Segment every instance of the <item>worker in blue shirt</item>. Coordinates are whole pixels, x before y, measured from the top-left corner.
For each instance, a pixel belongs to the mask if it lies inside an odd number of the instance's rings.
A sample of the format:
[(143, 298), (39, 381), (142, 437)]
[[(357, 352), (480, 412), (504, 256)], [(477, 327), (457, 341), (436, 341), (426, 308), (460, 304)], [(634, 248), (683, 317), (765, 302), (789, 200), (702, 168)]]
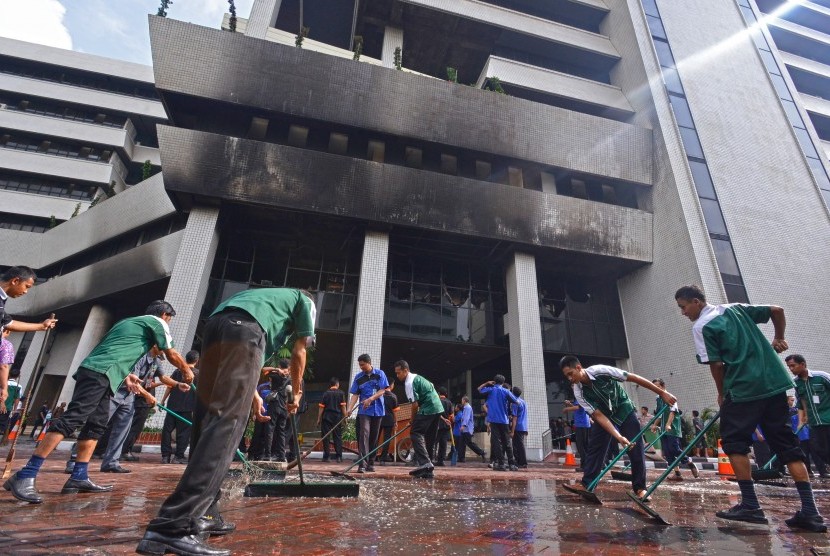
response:
[(358, 357), (358, 362), (361, 372), (356, 375), (350, 390), (351, 395), (347, 414), (351, 414), (355, 407), (359, 404), (357, 424), (358, 446), (359, 456), (367, 458), (358, 467), (357, 473), (374, 472), (374, 461), (382, 419), (385, 414), (383, 398), (384, 392), (390, 387), (385, 373), (381, 370), (373, 367), (371, 357), (367, 354), (363, 354)]
[[(482, 394), (487, 395), (488, 417), (491, 429), (491, 453), (496, 457), (493, 469), (497, 471), (518, 470), (514, 456), (509, 429), (508, 404), (518, 402), (516, 398), (511, 391), (503, 387), (506, 378), (498, 373), (492, 381), (484, 382), (477, 390)], [(505, 466), (505, 450), (507, 454), (507, 466)]]
[(460, 413), (460, 417), (457, 422), (460, 435), (460, 440), (458, 448), (458, 461), (462, 463), (465, 461), (466, 449), (468, 447), (481, 458), (483, 462), (486, 461), (485, 452), (473, 441), (474, 425), (473, 411), (467, 396), (462, 396), (462, 408)]
[(517, 398), (517, 402), (511, 404), (511, 430), (512, 446), (517, 467), (521, 469), (527, 469), (527, 464), (525, 444), (525, 440), (528, 434), (528, 419), (526, 401), (520, 397), (522, 394), (522, 389), (516, 385), (512, 389), (513, 395)]

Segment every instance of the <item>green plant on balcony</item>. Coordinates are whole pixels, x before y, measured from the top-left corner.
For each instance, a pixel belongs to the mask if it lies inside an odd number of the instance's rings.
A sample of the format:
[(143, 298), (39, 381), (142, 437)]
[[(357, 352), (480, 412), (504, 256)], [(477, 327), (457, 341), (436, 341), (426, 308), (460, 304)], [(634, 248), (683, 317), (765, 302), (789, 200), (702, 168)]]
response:
[(167, 16), (167, 11), (169, 7), (173, 3), (172, 0), (161, 0), (156, 16), (165, 17)]
[(230, 32), (236, 32), (237, 19), (236, 15), (235, 0), (228, 0), (230, 17), (229, 20), (229, 28)]
[(152, 165), (150, 160), (146, 160), (143, 164), (142, 169), (142, 181), (143, 181), (151, 177), (153, 173)]
[(354, 37), (353, 48), (353, 60), (359, 61), (361, 55), (363, 50), (363, 38), (361, 35), (357, 35)]
[(453, 83), (458, 83), (458, 72), (456, 68), (451, 67), (447, 67), (446, 69), (447, 73), (447, 80)]
[(71, 218), (77, 217), (80, 212), (81, 207), (81, 203), (79, 201), (76, 205), (74, 210), (70, 217)]
[(397, 70), (402, 70), (402, 48), (399, 46), (395, 48), (393, 61), (394, 65)]
[(306, 26), (302, 26), (299, 33), (295, 36), (295, 46), (298, 48), (302, 48), (303, 41), (308, 35), (310, 31), (310, 28)]
[(484, 90), (489, 90), (503, 95), (507, 94), (503, 88), (500, 81), (498, 77), (493, 76), (488, 78), (487, 82), (484, 86)]

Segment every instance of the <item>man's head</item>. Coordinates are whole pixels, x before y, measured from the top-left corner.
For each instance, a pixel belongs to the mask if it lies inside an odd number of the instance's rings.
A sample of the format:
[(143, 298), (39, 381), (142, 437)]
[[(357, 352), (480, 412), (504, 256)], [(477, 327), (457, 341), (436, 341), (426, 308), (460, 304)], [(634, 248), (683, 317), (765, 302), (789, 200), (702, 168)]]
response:
[(515, 397), (519, 397), (521, 396), (523, 392), (521, 388), (517, 386), (515, 386), (512, 388), (512, 392)]
[(19, 368), (11, 368), (9, 372), (9, 379), (18, 379), (20, 376), (21, 372)]
[(282, 358), (278, 360), (277, 365), (280, 369), (288, 369), (290, 365), (290, 363), (289, 359), (283, 358)]
[(400, 360), (394, 363), (394, 371), (398, 382), (403, 383), (405, 382), (410, 370), (408, 363), (404, 360)]
[(339, 379), (336, 377), (331, 377), (329, 381), (329, 384), (330, 388), (338, 388), (340, 383)]
[(358, 360), (358, 365), (361, 370), (366, 373), (370, 373), (373, 370), (371, 357), (367, 354), (364, 353), (358, 357), (357, 362)]
[(500, 385), (504, 384), (506, 379), (503, 375), (499, 374), (498, 374), (496, 375), (495, 375), (493, 380), (496, 385)]
[(150, 315), (158, 317), (168, 323), (176, 314), (176, 312), (170, 303), (163, 300), (155, 300), (149, 304), (145, 311), (145, 315)]
[(702, 310), (706, 305), (706, 298), (704, 292), (699, 286), (693, 285), (680, 287), (675, 294), (675, 298), (677, 305), (681, 310), (682, 315), (688, 318), (692, 321), (696, 321), (699, 317)]
[(646, 406), (641, 406), (640, 411), (641, 409), (641, 415), (646, 416), (647, 416), (649, 412), (649, 408)]
[(662, 378), (657, 378), (653, 380), (652, 379), (652, 384), (653, 384), (660, 387), (661, 388), (665, 389), (665, 383)]
[(194, 366), (198, 363), (200, 356), (199, 352), (196, 350), (192, 350), (187, 352), (185, 356), (185, 360), (188, 365)]
[(785, 358), (785, 362), (793, 375), (800, 378), (805, 378), (808, 376), (806, 359), (800, 354), (790, 354)]
[(441, 386), (437, 388), (437, 393), (442, 397), (446, 397), (448, 393), (447, 387)]
[(787, 398), (789, 406), (794, 408), (796, 400), (795, 396), (788, 396)]
[(566, 355), (560, 359), (560, 367), (566, 379), (570, 381), (572, 384), (576, 384), (582, 381), (585, 373), (578, 358), (572, 355)]
[(26, 294), (30, 288), (34, 286), (36, 278), (34, 270), (25, 266), (16, 266), (10, 268), (0, 276), (0, 286), (10, 298), (16, 298)]
[(469, 397), (465, 395), (466, 396), (462, 396), (462, 405), (468, 404), (469, 402)]
[(159, 346), (154, 344), (150, 349), (149, 353), (150, 357), (164, 359), (164, 352), (158, 347)]
[(692, 413), (693, 417), (698, 418), (700, 414), (699, 415), (699, 411), (695, 410), (693, 410)]

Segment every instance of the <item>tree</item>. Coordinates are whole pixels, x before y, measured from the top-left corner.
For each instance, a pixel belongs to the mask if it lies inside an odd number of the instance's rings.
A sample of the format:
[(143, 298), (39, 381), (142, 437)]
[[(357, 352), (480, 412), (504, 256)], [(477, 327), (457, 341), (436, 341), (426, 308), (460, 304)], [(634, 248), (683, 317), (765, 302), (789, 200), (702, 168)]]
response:
[(76, 205), (74, 210), (70, 217), (71, 218), (77, 217), (80, 212), (81, 207), (81, 203), (79, 201)]
[(161, 0), (160, 5), (160, 6), (157, 12), (157, 16), (164, 17), (168, 16), (167, 15), (167, 10), (172, 3), (173, 3), (172, 0)]
[(152, 165), (150, 160), (146, 160), (142, 167), (142, 181), (143, 181), (151, 177), (153, 173)]
[(228, 0), (230, 16), (229, 21), (229, 30), (232, 32), (236, 32), (236, 27), (237, 21), (235, 4), (235, 0)]
[(455, 83), (458, 83), (458, 72), (456, 68), (450, 67), (446, 67), (448, 81)]
[(402, 70), (402, 48), (399, 46), (395, 48), (394, 55), (394, 62), (393, 60), (394, 65), (397, 70)]
[(300, 31), (295, 38), (295, 46), (298, 48), (302, 48), (303, 41), (308, 35), (310, 31), (310, 28), (306, 26), (302, 26)]

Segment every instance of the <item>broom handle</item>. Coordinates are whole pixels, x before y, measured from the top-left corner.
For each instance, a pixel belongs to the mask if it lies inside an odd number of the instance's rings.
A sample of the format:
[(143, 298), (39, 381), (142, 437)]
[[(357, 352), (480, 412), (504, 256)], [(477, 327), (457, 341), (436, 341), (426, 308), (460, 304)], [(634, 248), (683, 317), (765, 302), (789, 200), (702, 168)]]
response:
[[(777, 457), (777, 454), (773, 454), (773, 455), (768, 461), (762, 468), (763, 469), (771, 469), (772, 464), (776, 461)], [(794, 434), (797, 436), (806, 425), (806, 423), (798, 427)]]
[(644, 500), (648, 498), (657, 487), (680, 463), (684, 457), (686, 457), (705, 434), (718, 420), (720, 415), (720, 410), (713, 417), (695, 437), (689, 442), (687, 446), (677, 457), (673, 463), (669, 465), (662, 475), (647, 489), (646, 494), (640, 499)]
[(369, 457), (401, 434), (407, 430), (412, 426), (413, 422), (411, 421), (408, 425), (376, 447), (375, 449), (370, 451), (364, 456), (357, 460), (341, 473), (346, 473), (354, 467)]
[[(160, 403), (156, 402), (156, 406), (166, 412), (190, 426), (194, 425), (192, 422), (168, 408)], [(250, 463), (241, 451), (237, 447), (236, 454), (242, 461), (246, 465), (250, 465)]]
[[(652, 442), (645, 446), (644, 450), (647, 450), (654, 445), (660, 440), (662, 436), (666, 434), (667, 431), (663, 430)], [(631, 467), (632, 463), (629, 463), (626, 467), (621, 470), (624, 472), (626, 471)]]
[(299, 464), (299, 460), (308, 457), (320, 442), (324, 440), (334, 432), (342, 424), (349, 418), (349, 415), (347, 414), (327, 433), (319, 439), (313, 444), (312, 448), (298, 455), (293, 461), (288, 464), (287, 469), (291, 469)]
[(629, 440), (629, 447), (623, 450), (620, 450), (616, 457), (611, 460), (611, 461), (597, 476), (588, 486), (586, 490), (593, 492), (600, 480), (625, 454), (627, 452), (635, 446), (637, 442), (656, 420), (662, 417), (664, 413), (668, 410), (670, 406), (666, 404), (633, 438)]
[[(34, 389), (42, 374), (41, 363), (52, 327), (46, 329), (42, 344), (35, 363), (32, 379), (29, 382), (25, 399), (21, 412), (19, 426), (19, 430), (22, 431), (26, 421), (28, 410)], [(15, 455), (15, 450), (18, 438), (23, 435), (17, 434), (13, 440), (6, 459), (6, 464), (1, 478), (8, 478), (10, 475), (11, 468)], [(49, 319), (54, 319), (56, 314), (52, 313)]]
[(291, 423), (291, 427), (295, 452), (298, 454), (297, 464), (301, 486), (305, 485), (304, 481), (304, 477), (302, 463), (302, 459), (299, 455), (300, 448), (298, 436), (298, 428), (296, 422), (296, 414), (290, 414), (289, 416)]

